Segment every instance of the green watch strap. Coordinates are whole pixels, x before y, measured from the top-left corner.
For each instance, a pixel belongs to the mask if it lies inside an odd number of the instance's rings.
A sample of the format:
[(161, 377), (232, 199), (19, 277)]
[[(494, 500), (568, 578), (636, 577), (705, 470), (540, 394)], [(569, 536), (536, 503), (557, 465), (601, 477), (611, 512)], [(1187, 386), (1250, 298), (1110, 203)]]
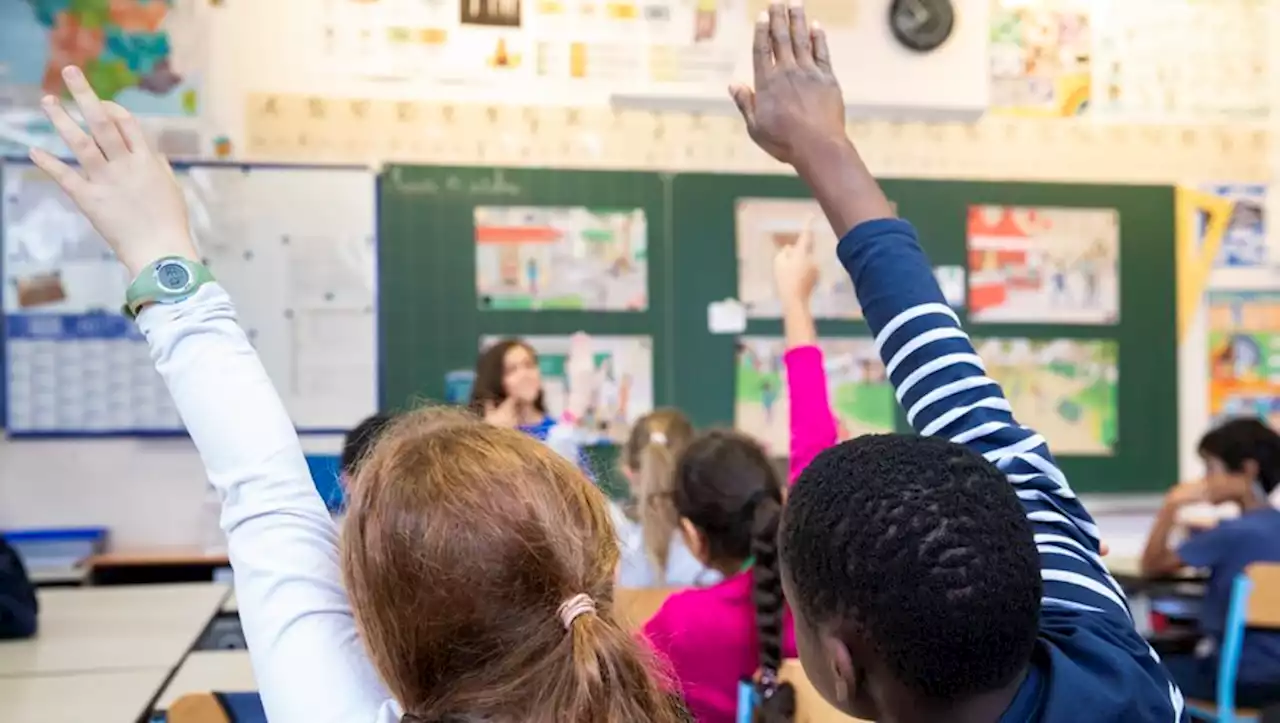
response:
[(138, 275), (128, 287), (122, 312), (127, 318), (134, 319), (142, 308), (149, 304), (168, 304), (177, 303), (191, 297), (201, 286), (215, 280), (208, 268), (199, 262), (179, 256), (167, 256), (152, 262)]

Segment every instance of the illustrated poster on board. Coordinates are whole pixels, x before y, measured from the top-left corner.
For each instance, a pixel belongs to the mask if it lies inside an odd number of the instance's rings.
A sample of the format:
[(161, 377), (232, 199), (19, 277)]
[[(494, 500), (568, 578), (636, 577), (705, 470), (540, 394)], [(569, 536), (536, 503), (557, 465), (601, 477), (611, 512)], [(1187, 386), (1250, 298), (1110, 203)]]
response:
[(1023, 339), (974, 339), (975, 347), (986, 365), (988, 375), (999, 383), (1019, 422), (1043, 435), (1054, 452), (1061, 455), (1105, 456), (1113, 453), (1118, 440), (1118, 345), (1115, 341), (1070, 339), (1034, 340)]
[[(820, 339), (832, 410), (836, 417), (839, 438), (846, 439), (867, 434), (892, 432), (895, 427), (897, 404), (892, 385), (870, 338), (854, 339)], [(742, 337), (738, 343), (734, 422), (736, 428), (758, 439), (771, 455), (788, 455), (790, 442), (789, 406), (783, 357), (787, 347), (782, 337)]]
[(1262, 418), (1274, 426), (1280, 425), (1280, 291), (1213, 291), (1208, 294), (1209, 413), (1211, 425), (1229, 417), (1248, 416)]
[(967, 239), (970, 319), (983, 323), (1111, 324), (1119, 320), (1119, 217), (1114, 209), (989, 206), (973, 206), (968, 210)]
[(474, 210), (478, 305), (482, 309), (535, 311), (549, 309), (601, 311), (642, 311), (648, 308), (648, 227), (643, 209), (596, 209), (583, 207), (483, 206)]
[(98, 96), (118, 103), (140, 116), (194, 118), (200, 107), (204, 53), (202, 29), (195, 2), (188, 0), (169, 1), (119, 0), (97, 3), (67, 2), (63, 0), (5, 0), (0, 7), (0, 156), (26, 156), (25, 146), (40, 146), (57, 153), (67, 153), (38, 106), (45, 94), (64, 95), (60, 71), (69, 64), (81, 67)]
[(1079, 115), (1085, 111), (1090, 99), (1092, 64), (1091, 20), (1087, 4), (1078, 0), (1051, 0), (1032, 4), (1016, 0), (997, 0), (993, 10), (990, 47), (992, 110), (1017, 115), (1058, 117)]

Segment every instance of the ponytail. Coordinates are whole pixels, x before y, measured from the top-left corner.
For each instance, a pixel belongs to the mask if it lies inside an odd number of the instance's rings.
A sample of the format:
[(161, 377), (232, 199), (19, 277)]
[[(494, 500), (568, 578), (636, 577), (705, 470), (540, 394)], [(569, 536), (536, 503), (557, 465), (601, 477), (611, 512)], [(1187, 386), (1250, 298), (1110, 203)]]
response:
[(657, 586), (665, 586), (671, 542), (679, 523), (679, 516), (671, 497), (675, 466), (672, 451), (666, 447), (665, 439), (650, 439), (640, 451), (638, 457), (637, 487), (638, 513), (646, 555), (652, 568)]
[(653, 672), (661, 669), (646, 647), (607, 614), (592, 611), (570, 619), (565, 639), (568, 646), (568, 664), (572, 667), (567, 675), (552, 678), (563, 683), (548, 690), (549, 702), (554, 703), (548, 709), (554, 718), (541, 723), (634, 723), (640, 721), (648, 723), (685, 723), (686, 717), (678, 698), (667, 693)]
[(776, 489), (761, 494), (752, 507), (752, 556), (753, 600), (759, 652), (759, 678), (756, 684), (757, 704), (753, 719), (754, 723), (789, 723), (794, 720), (796, 712), (796, 696), (792, 684), (778, 682), (778, 675), (782, 660), (782, 649), (784, 602), (779, 568), (777, 537), (783, 504)]

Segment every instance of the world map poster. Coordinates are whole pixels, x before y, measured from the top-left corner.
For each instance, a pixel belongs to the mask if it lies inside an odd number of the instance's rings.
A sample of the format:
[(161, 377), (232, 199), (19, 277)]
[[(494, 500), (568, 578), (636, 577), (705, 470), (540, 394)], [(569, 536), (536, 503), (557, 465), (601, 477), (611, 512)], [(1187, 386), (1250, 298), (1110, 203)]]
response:
[(26, 155), (26, 147), (37, 146), (57, 152), (63, 151), (39, 108), (40, 98), (47, 94), (65, 96), (59, 71), (67, 65), (80, 66), (99, 96), (121, 104), (140, 116), (194, 117), (200, 111), (200, 33), (194, 0), (3, 0), (0, 4), (0, 155)]

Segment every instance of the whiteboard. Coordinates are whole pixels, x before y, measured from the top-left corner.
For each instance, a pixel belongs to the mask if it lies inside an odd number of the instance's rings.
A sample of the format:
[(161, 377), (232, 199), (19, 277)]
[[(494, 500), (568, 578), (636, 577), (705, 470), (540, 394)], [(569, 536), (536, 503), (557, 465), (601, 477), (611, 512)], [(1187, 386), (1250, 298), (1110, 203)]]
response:
[[(364, 168), (215, 165), (184, 165), (176, 169), (188, 202), (193, 235), (206, 264), (235, 301), (238, 317), (300, 432), (329, 433), (347, 430), (377, 409), (375, 175)], [(13, 436), (88, 436), (181, 434), (183, 427), (134, 324), (123, 316), (119, 308), (129, 278), (98, 235), (53, 182), (27, 163), (13, 162), (0, 167), (0, 235), (3, 247), (6, 430)]]

